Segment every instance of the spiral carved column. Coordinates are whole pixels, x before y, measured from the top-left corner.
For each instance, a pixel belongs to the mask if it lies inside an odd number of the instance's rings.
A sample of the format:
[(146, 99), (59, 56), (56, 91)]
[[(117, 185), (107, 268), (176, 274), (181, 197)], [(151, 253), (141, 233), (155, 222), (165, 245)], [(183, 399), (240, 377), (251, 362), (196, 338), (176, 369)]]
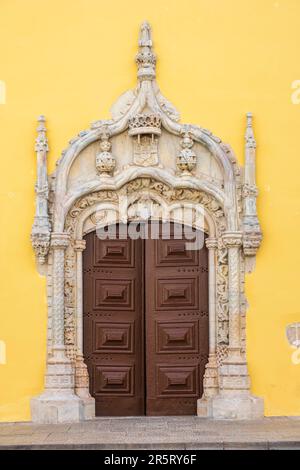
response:
[(53, 343), (53, 354), (54, 356), (61, 352), (63, 358), (65, 349), (64, 342), (64, 271), (65, 251), (69, 244), (69, 236), (65, 233), (53, 233), (51, 239), (51, 248), (53, 252), (53, 301), (52, 305), (53, 313), (52, 321)]
[(223, 236), (223, 241), (228, 251), (228, 266), (229, 270), (228, 285), (229, 313), (229, 355), (238, 356), (240, 355), (240, 279), (240, 265), (239, 261), (240, 253), (240, 248), (242, 244), (242, 232), (226, 232)]

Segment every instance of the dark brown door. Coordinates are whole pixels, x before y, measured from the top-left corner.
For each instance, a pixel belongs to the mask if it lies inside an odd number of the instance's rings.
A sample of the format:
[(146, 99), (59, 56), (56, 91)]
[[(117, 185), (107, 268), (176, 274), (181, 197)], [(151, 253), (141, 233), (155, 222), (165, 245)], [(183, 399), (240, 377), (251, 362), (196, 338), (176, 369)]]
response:
[(84, 307), (84, 355), (90, 378), (90, 391), (96, 402), (96, 415), (100, 416), (127, 415), (143, 415), (145, 411), (144, 349), (144, 342), (143, 333), (144, 329), (143, 268), (143, 241), (127, 239), (100, 240), (93, 231), (85, 237), (87, 244), (83, 259)]
[(195, 415), (197, 398), (201, 397), (204, 371), (208, 356), (208, 268), (207, 251), (205, 247), (200, 250), (186, 250), (186, 239), (175, 239), (173, 224), (168, 239), (129, 240), (99, 240), (94, 232), (86, 235), (87, 247), (84, 253), (84, 357), (89, 369), (91, 394), (96, 398), (96, 415)]
[(200, 250), (187, 250), (187, 241), (184, 237), (176, 240), (175, 225), (171, 225), (170, 239), (148, 240), (146, 262), (146, 349), (147, 392), (146, 399), (146, 415), (185, 415), (196, 414), (196, 408), (197, 398), (201, 397), (203, 391), (202, 387), (204, 370), (208, 357), (208, 264), (206, 247)]

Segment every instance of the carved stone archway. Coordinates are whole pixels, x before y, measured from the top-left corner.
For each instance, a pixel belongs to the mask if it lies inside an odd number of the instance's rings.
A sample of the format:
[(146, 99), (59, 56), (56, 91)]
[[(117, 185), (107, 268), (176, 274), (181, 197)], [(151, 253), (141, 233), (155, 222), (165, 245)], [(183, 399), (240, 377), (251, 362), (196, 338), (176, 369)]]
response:
[(82, 353), (82, 252), (85, 247), (84, 234), (101, 224), (143, 218), (136, 207), (141, 201), (147, 209), (155, 207), (164, 220), (177, 220), (182, 206), (187, 204), (194, 212), (203, 214), (201, 229), (209, 234), (206, 244), (209, 252), (209, 358), (204, 379), (204, 395), (198, 399), (198, 415), (219, 418), (256, 418), (263, 415), (263, 400), (251, 395), (245, 351), (245, 327), (246, 301), (244, 293), (245, 272), (253, 269), (255, 256), (261, 241), (261, 233), (256, 213), (255, 152), (256, 146), (252, 126), (252, 114), (247, 115), (245, 158), (245, 168), (240, 167), (229, 146), (224, 144), (210, 132), (197, 126), (180, 124), (178, 111), (161, 95), (155, 80), (156, 57), (153, 51), (150, 26), (145, 22), (140, 29), (139, 50), (136, 59), (138, 67), (138, 84), (136, 90), (124, 93), (112, 109), (112, 120), (93, 122), (91, 129), (80, 132), (63, 153), (54, 174), (47, 176), (47, 157), (48, 147), (44, 117), (40, 117), (36, 145), (38, 176), (36, 188), (36, 213), (32, 233), (32, 243), (36, 254), (39, 271), (47, 275), (48, 295), (48, 345), (45, 390), (40, 396), (32, 399), (32, 419), (36, 422), (66, 422), (92, 418), (94, 414), (94, 399), (89, 395), (88, 375)]

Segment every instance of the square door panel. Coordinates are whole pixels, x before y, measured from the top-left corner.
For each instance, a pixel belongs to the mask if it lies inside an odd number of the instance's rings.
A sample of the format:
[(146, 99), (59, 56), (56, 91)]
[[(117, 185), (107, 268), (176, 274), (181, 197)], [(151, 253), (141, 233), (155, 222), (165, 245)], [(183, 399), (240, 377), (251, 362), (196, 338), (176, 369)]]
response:
[(170, 366), (166, 365), (157, 365), (157, 397), (164, 397), (197, 396), (198, 392), (198, 386), (199, 378), (198, 367), (193, 365), (189, 366), (179, 365)]
[(197, 278), (191, 278), (173, 279), (169, 278), (165, 279), (159, 278), (156, 282), (156, 310), (182, 310), (182, 308), (187, 309), (198, 309), (198, 298), (196, 286)]
[(115, 280), (105, 279), (94, 279), (94, 309), (111, 310), (134, 310), (134, 280), (121, 280), (113, 279)]
[(121, 395), (126, 396), (133, 395), (134, 391), (134, 371), (133, 366), (104, 366), (96, 365), (94, 368), (94, 395), (103, 395), (107, 394), (112, 395)]
[(198, 353), (198, 335), (199, 337), (198, 321), (184, 322), (168, 322), (156, 321), (156, 344), (157, 353), (182, 353), (186, 352), (193, 353)]
[(134, 251), (132, 241), (131, 239), (121, 240), (101, 240), (95, 236), (94, 262), (94, 266), (107, 266), (111, 267), (113, 266), (130, 267), (134, 267)]
[(117, 352), (132, 353), (134, 346), (134, 326), (133, 322), (123, 323), (106, 323), (95, 321), (93, 327), (94, 341), (93, 353), (105, 353), (107, 352), (112, 353)]
[(160, 240), (162, 239), (156, 241), (156, 266), (174, 266), (178, 267), (185, 266), (198, 266), (199, 262), (199, 250), (186, 250), (186, 245), (187, 241), (183, 240)]

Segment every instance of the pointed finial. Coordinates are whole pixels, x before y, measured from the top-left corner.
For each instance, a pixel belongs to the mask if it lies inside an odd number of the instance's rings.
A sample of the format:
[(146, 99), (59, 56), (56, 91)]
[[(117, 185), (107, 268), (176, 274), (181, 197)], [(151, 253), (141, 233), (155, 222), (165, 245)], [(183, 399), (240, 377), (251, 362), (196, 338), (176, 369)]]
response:
[(142, 23), (140, 28), (138, 46), (139, 44), (139, 51), (136, 57), (136, 62), (138, 66), (138, 76), (139, 80), (151, 80), (155, 79), (156, 72), (155, 71), (156, 61), (156, 57), (152, 49), (152, 41), (151, 28), (149, 23), (146, 21)]
[(44, 115), (40, 115), (38, 118), (38, 123), (37, 132), (38, 134), (36, 139), (35, 150), (37, 152), (44, 151), (48, 152), (49, 148), (48, 147), (48, 142), (46, 134), (45, 117)]
[(150, 23), (149, 25), (148, 21), (144, 21), (141, 26), (140, 28), (139, 37), (139, 47), (152, 47), (152, 43), (151, 30)]
[(36, 160), (37, 168), (37, 179), (35, 188), (36, 196), (36, 208), (34, 222), (32, 229), (31, 237), (32, 245), (36, 255), (37, 261), (41, 264), (45, 264), (50, 245), (50, 239), (51, 225), (48, 210), (48, 188), (47, 161), (48, 143), (46, 135), (45, 117), (42, 115), (38, 117), (37, 137), (35, 141)]
[(253, 114), (250, 112), (248, 112), (246, 116), (247, 118), (247, 123), (245, 135), (246, 147), (249, 148), (256, 148), (256, 141), (254, 136), (253, 125)]

